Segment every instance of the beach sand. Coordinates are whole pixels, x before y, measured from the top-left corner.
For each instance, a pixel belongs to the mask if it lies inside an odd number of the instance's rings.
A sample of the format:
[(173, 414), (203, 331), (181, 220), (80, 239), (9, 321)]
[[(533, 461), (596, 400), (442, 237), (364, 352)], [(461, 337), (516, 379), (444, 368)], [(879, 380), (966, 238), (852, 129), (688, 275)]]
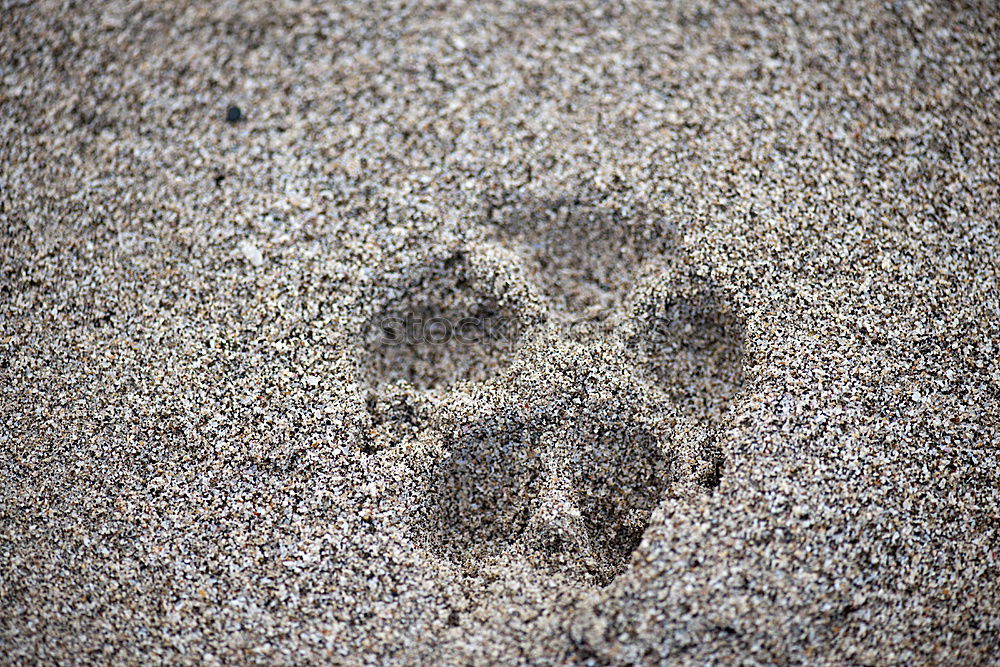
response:
[(4, 663), (375, 664), (991, 664), (1000, 652), (1000, 348), (1000, 17), (993, 3), (798, 3), (743, 0), (723, 3), (219, 3), (4, 3), (0, 11), (0, 647)]

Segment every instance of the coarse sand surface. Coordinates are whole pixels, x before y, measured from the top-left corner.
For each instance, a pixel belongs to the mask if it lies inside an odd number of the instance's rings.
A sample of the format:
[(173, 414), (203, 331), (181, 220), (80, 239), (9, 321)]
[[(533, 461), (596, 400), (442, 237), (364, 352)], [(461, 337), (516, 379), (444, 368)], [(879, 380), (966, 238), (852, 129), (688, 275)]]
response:
[(1000, 652), (1000, 13), (995, 2), (344, 2), (2, 2), (0, 8), (0, 659), (5, 664), (697, 664), (994, 665)]

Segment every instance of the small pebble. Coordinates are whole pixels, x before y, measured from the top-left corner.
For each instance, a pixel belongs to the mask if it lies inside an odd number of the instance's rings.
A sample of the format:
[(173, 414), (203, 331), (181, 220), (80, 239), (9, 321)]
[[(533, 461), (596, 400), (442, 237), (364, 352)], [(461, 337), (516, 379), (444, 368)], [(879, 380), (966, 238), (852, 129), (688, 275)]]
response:
[(240, 251), (249, 262), (255, 267), (259, 267), (263, 265), (264, 259), (260, 250), (249, 240), (245, 240), (240, 243), (239, 248)]

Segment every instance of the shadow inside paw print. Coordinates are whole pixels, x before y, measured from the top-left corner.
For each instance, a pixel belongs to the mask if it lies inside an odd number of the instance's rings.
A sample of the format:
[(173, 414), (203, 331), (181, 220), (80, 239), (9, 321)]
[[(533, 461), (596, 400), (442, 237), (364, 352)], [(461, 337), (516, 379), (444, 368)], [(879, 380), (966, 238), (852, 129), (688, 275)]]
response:
[(571, 401), (540, 407), (529, 413), (488, 419), (469, 428), (452, 445), (448, 456), (424, 475), (422, 499), (414, 532), (430, 548), (470, 567), (500, 553), (519, 555), (538, 565), (596, 585), (605, 585), (626, 568), (632, 552), (637, 547), (664, 490), (675, 478), (668, 445), (646, 425), (622, 412), (622, 403), (592, 403), (581, 413)]
[(588, 420), (578, 424), (571, 440), (581, 444), (568, 457), (568, 468), (576, 492), (575, 497), (595, 552), (601, 555), (601, 583), (607, 583), (627, 566), (630, 556), (639, 544), (653, 511), (659, 503), (663, 492), (673, 478), (672, 469), (661, 442), (646, 429), (631, 422), (606, 422), (602, 424)]
[(429, 529), (432, 536), (431, 546), (456, 559), (480, 557), (495, 549), (495, 545), (513, 542), (526, 528), (540, 496), (545, 471), (539, 450), (539, 434), (529, 421), (493, 418), (471, 427), (452, 445), (450, 454), (446, 460), (432, 469), (424, 480), (423, 503), (421, 507), (421, 527)]
[(612, 313), (632, 284), (635, 270), (647, 259), (669, 252), (674, 244), (674, 232), (663, 217), (649, 212), (604, 207), (594, 199), (567, 196), (548, 200), (517, 198), (500, 206), (494, 203), (487, 204), (488, 216), (485, 226), (488, 235), (515, 249), (530, 269), (530, 276), (558, 310), (572, 316), (600, 320)]
[(635, 364), (681, 413), (708, 427), (715, 427), (723, 422), (733, 398), (744, 384), (743, 353), (745, 330), (742, 321), (718, 290), (706, 281), (682, 278), (678, 281), (665, 280), (654, 282), (639, 309), (642, 313), (634, 323), (636, 334), (631, 343), (635, 353)]
[(403, 381), (417, 390), (446, 388), (460, 381), (483, 381), (504, 368), (517, 344), (521, 326), (519, 316), (510, 309), (502, 307), (498, 295), (491, 293), (471, 274), (464, 255), (457, 253), (401, 288), (397, 297), (389, 301), (370, 322), (365, 335), (366, 366), (364, 370), (368, 386), (374, 389), (393, 382)]

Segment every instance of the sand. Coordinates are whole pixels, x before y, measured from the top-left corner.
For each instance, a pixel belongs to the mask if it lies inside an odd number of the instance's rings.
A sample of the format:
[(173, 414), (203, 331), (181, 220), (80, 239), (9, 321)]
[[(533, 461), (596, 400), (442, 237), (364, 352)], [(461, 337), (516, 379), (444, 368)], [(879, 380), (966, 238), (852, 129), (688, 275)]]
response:
[[(349, 664), (992, 664), (1000, 652), (1000, 364), (1000, 134), (1000, 16), (992, 3), (798, 3), (745, 0), (727, 3), (220, 3), (3, 3), (0, 14), (0, 651), (6, 663)], [(388, 340), (392, 322), (411, 324), (423, 334)]]

